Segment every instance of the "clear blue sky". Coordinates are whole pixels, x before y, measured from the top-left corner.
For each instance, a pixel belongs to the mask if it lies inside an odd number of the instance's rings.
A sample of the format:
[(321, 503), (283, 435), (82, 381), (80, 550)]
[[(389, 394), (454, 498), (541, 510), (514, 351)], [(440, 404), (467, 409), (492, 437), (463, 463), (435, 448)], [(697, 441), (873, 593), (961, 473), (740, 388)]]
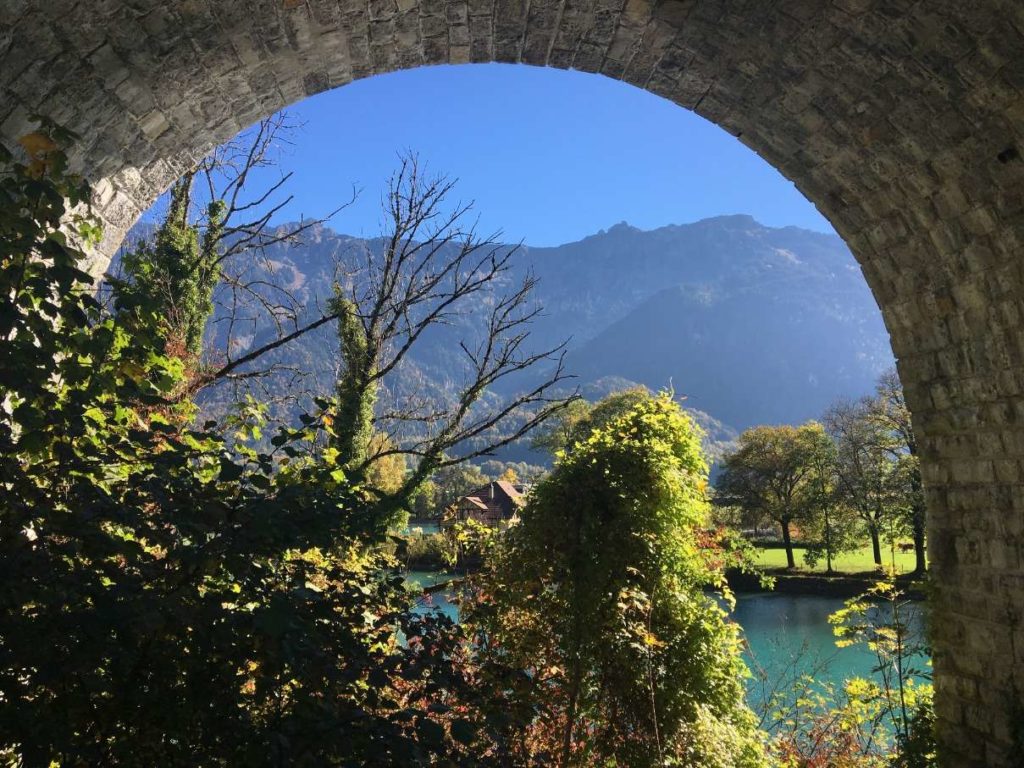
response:
[(288, 108), (289, 113), (304, 124), (291, 147), (283, 151), (282, 164), (296, 174), (290, 187), (296, 198), (281, 220), (322, 215), (357, 187), (362, 189), (357, 203), (332, 220), (332, 228), (352, 235), (376, 235), (380, 229), (380, 193), (402, 150), (414, 150), (432, 169), (458, 178), (458, 197), (475, 202), (483, 230), (503, 229), (506, 240), (522, 240), (532, 245), (553, 245), (576, 240), (621, 221), (646, 229), (723, 214), (746, 213), (771, 226), (794, 225), (831, 233), (830, 225), (790, 182), (729, 134), (687, 110), (632, 86), (596, 75), (523, 66), (490, 64), (422, 68), (369, 78), (314, 97)]

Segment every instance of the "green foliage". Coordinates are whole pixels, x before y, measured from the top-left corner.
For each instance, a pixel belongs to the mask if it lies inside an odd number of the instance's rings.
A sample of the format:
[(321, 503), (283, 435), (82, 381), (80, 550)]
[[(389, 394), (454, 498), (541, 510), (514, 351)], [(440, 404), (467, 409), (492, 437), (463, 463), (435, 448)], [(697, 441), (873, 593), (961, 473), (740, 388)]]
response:
[(342, 364), (339, 373), (336, 387), (337, 399), (333, 445), (338, 451), (339, 464), (351, 468), (359, 467), (367, 460), (371, 440), (374, 433), (374, 409), (377, 397), (377, 384), (374, 378), (376, 359), (354, 302), (339, 295), (332, 300), (331, 312), (336, 314)]
[(65, 138), (57, 131), (26, 138), (32, 162), (20, 165), (0, 149), (0, 326), (0, 386), (0, 743), (0, 753), (11, 765), (356, 765), (485, 764), (491, 746), (480, 742), (491, 716), (488, 702), (476, 700), (459, 661), (464, 645), (461, 632), (442, 617), (410, 614), (410, 595), (377, 550), (379, 520), (336, 463), (302, 460), (314, 426), (275, 434), (269, 455), (250, 446), (260, 429), (260, 408), (240, 412), (231, 448), (216, 431), (187, 428), (165, 396), (179, 388), (184, 374), (181, 360), (166, 354), (163, 318), (150, 310), (105, 315), (91, 294), (89, 276), (77, 267), (84, 258), (62, 226), (91, 239), (98, 233), (93, 221), (70, 210), (88, 202), (88, 186), (63, 172), (65, 160), (52, 138)]
[(898, 748), (891, 762), (893, 768), (934, 768), (938, 765), (936, 747), (936, 723), (932, 691), (922, 689), (909, 715), (907, 726), (907, 732), (898, 738)]
[(868, 400), (867, 407), (870, 417), (887, 435), (892, 458), (897, 464), (895, 472), (899, 527), (910, 532), (915, 546), (915, 573), (922, 576), (926, 569), (925, 543), (926, 509), (919, 460), (917, 441), (899, 377), (894, 368), (882, 373), (878, 379), (874, 396)]
[(893, 577), (877, 581), (864, 595), (847, 601), (844, 608), (830, 616), (839, 647), (861, 644), (875, 654), (877, 661), (873, 671), (878, 676), (881, 711), (899, 742), (911, 741), (911, 725), (920, 703), (930, 707), (931, 685), (919, 681), (931, 679), (930, 671), (921, 665), (923, 659), (928, 659), (929, 650), (923, 632), (915, 628), (910, 616), (910, 603)]
[(517, 462), (494, 460), (487, 460), (480, 463), (480, 469), (483, 474), (492, 479), (501, 479), (509, 473), (513, 474), (517, 482), (532, 485), (539, 482), (548, 471), (546, 467), (530, 464), (524, 461)]
[(190, 222), (189, 215), (193, 174), (187, 174), (172, 186), (168, 213), (158, 230), (153, 243), (142, 243), (122, 256), (123, 278), (111, 279), (121, 311), (136, 310), (154, 313), (164, 320), (168, 342), (172, 349), (179, 345), (185, 354), (198, 358), (202, 351), (203, 337), (207, 322), (213, 311), (213, 292), (220, 278), (218, 245), (223, 234), (225, 203), (216, 199), (207, 206), (205, 231)]
[(433, 479), (428, 479), (421, 484), (412, 495), (410, 502), (410, 510), (413, 517), (421, 520), (439, 518), (441, 514), (441, 510), (438, 504), (439, 490)]
[(595, 404), (591, 404), (582, 399), (572, 400), (565, 408), (538, 431), (530, 444), (534, 449), (545, 450), (553, 456), (571, 449), (574, 444), (587, 438), (594, 430), (602, 428), (637, 405), (655, 398), (648, 388), (637, 385), (611, 393)]
[(883, 768), (888, 764), (886, 735), (879, 724), (879, 705), (876, 686), (868, 680), (856, 678), (840, 686), (819, 683), (810, 676), (803, 676), (794, 682), (792, 690), (779, 692), (783, 696), (775, 698), (770, 731), (775, 735), (771, 749), (774, 760), (780, 768)]
[(825, 573), (833, 573), (835, 559), (842, 554), (856, 551), (860, 547), (862, 528), (856, 511), (844, 500), (836, 474), (837, 451), (834, 445), (823, 440), (810, 458), (815, 464), (814, 475), (818, 485), (816, 495), (809, 498), (808, 511), (802, 518), (802, 538), (806, 545), (804, 560), (809, 567), (814, 568), (823, 558), (826, 564)]
[(752, 516), (766, 517), (779, 524), (786, 548), (788, 567), (794, 567), (790, 524), (810, 522), (827, 499), (823, 489), (827, 483), (828, 460), (831, 444), (821, 425), (814, 421), (797, 427), (787, 425), (753, 427), (740, 435), (736, 450), (725, 457), (721, 474), (716, 486), (720, 503), (739, 507)]
[[(890, 532), (890, 538), (895, 534), (894, 527), (907, 518), (902, 509), (907, 503), (910, 490), (906, 473), (900, 470), (902, 462), (896, 434), (881, 420), (875, 417), (871, 400), (863, 400), (856, 403), (841, 403), (833, 407), (825, 417), (836, 444), (835, 474), (838, 493), (843, 503), (857, 514), (871, 539), (877, 567), (882, 565), (881, 539), (884, 533)], [(900, 524), (901, 532), (907, 530)]]
[(367, 468), (365, 475), (367, 483), (376, 493), (383, 495), (395, 493), (401, 489), (406, 479), (407, 473), (406, 455), (394, 451), (394, 443), (384, 433), (374, 433), (371, 438), (368, 451), (369, 455), (377, 458)]
[(414, 533), (403, 536), (404, 544), (403, 558), (408, 569), (415, 570), (441, 570), (453, 567), (456, 563), (458, 558), (457, 545), (445, 534), (440, 533), (428, 534), (419, 534)]
[(767, 729), (773, 734), (772, 751), (781, 768), (930, 768), (936, 765), (930, 674), (924, 664), (928, 651), (918, 622), (913, 620), (910, 605), (891, 577), (876, 583), (864, 594), (847, 601), (843, 609), (830, 616), (840, 646), (858, 645), (875, 654), (877, 661), (871, 678), (848, 678), (840, 689), (819, 682), (811, 675), (800, 676), (788, 686), (778, 686), (765, 706)]
[(574, 439), (586, 439), (593, 432), (604, 428), (616, 420), (643, 404), (667, 395), (654, 395), (650, 390), (643, 386), (634, 386), (611, 393), (593, 405), (585, 424), (581, 425)]
[(464, 606), (467, 622), (475, 629), (482, 651), (530, 670), (538, 711), (523, 742), (527, 753), (518, 757), (527, 764), (653, 766), (761, 766), (764, 760), (751, 714), (744, 705), (739, 631), (702, 587), (720, 577), (697, 542), (708, 513), (705, 495), (707, 466), (700, 447), (700, 432), (667, 395), (644, 398), (573, 447), (534, 491), (518, 524), (497, 542), (476, 585), (483, 598)]

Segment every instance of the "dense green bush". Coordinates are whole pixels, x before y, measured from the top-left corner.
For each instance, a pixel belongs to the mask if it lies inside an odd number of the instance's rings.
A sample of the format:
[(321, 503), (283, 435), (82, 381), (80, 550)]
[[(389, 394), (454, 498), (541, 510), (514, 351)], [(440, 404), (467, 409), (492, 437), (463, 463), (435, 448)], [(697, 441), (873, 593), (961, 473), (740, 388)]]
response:
[(404, 537), (404, 557), (407, 567), (414, 570), (432, 570), (449, 568), (455, 564), (457, 559), (457, 549), (450, 537), (443, 533), (425, 534), (412, 533)]
[(260, 425), (244, 414), (236, 421), (231, 450), (216, 430), (190, 427), (191, 406), (167, 397), (181, 388), (183, 365), (167, 352), (166, 323), (139, 295), (131, 312), (109, 315), (96, 301), (75, 238), (94, 241), (99, 231), (88, 215), (89, 186), (66, 173), (57, 131), (25, 137), (30, 160), (21, 164), (0, 149), (0, 502), (0, 761), (12, 765), (188, 766), (485, 764), (490, 758), (469, 718), (486, 727), (489, 703), (474, 698), (460, 664), (461, 631), (441, 616), (411, 614), (409, 594), (377, 549), (380, 527), (359, 489), (351, 487), (337, 465), (302, 460), (308, 429), (281, 431), (268, 454), (255, 450)]
[(721, 768), (742, 768), (766, 765), (762, 741), (744, 697), (745, 666), (741, 660), (739, 631), (705, 588), (709, 583), (722, 585), (719, 556), (699, 546), (707, 525), (707, 465), (700, 447), (699, 430), (668, 396), (647, 396), (576, 442), (532, 493), (518, 524), (496, 543), (463, 610), (468, 624), (475, 629), (481, 652), (529, 670), (537, 712), (521, 742), (520, 761), (528, 765)]

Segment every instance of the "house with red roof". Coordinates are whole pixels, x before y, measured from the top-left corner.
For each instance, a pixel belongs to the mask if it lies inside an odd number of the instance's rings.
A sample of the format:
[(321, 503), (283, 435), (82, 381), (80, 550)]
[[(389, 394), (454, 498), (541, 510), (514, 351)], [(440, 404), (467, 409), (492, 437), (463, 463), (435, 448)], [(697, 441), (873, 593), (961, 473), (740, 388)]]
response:
[(498, 480), (481, 487), (462, 497), (449, 507), (445, 514), (448, 525), (472, 519), (482, 524), (494, 527), (510, 524), (518, 521), (518, 513), (524, 503), (524, 496), (517, 487), (508, 481)]

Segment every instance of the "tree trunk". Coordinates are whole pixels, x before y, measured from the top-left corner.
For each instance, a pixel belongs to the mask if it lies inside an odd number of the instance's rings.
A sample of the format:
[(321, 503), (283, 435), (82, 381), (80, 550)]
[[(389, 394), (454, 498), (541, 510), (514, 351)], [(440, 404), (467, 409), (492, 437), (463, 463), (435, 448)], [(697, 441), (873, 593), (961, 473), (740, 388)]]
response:
[(338, 462), (343, 468), (350, 469), (361, 468), (368, 457), (370, 442), (374, 432), (374, 407), (377, 399), (378, 387), (373, 377), (377, 361), (373, 351), (375, 339), (370, 338), (359, 319), (356, 305), (351, 300), (335, 297), (331, 304), (331, 310), (338, 314), (338, 336), (344, 365), (338, 374), (336, 384), (337, 406), (334, 416), (334, 437), (331, 444), (338, 450)]
[(830, 575), (833, 573), (832, 556), (832, 542), (830, 517), (826, 507), (824, 512), (825, 534), (826, 573)]
[(788, 519), (781, 522), (782, 533), (787, 557), (787, 569), (795, 569), (795, 563)]
[(915, 553), (915, 563), (914, 576), (922, 576), (926, 571), (927, 567), (925, 551), (925, 522), (923, 512), (915, 514), (913, 525), (913, 537)]
[(872, 524), (869, 527), (869, 532), (871, 537), (873, 552), (873, 556), (875, 565), (881, 567), (883, 564), (881, 549), (879, 532), (876, 526)]
[(573, 684), (568, 705), (566, 722), (563, 737), (561, 751), (561, 763), (562, 768), (569, 768), (571, 755), (572, 743), (572, 738), (574, 730), (578, 700), (579, 686), (579, 682), (577, 679)]

